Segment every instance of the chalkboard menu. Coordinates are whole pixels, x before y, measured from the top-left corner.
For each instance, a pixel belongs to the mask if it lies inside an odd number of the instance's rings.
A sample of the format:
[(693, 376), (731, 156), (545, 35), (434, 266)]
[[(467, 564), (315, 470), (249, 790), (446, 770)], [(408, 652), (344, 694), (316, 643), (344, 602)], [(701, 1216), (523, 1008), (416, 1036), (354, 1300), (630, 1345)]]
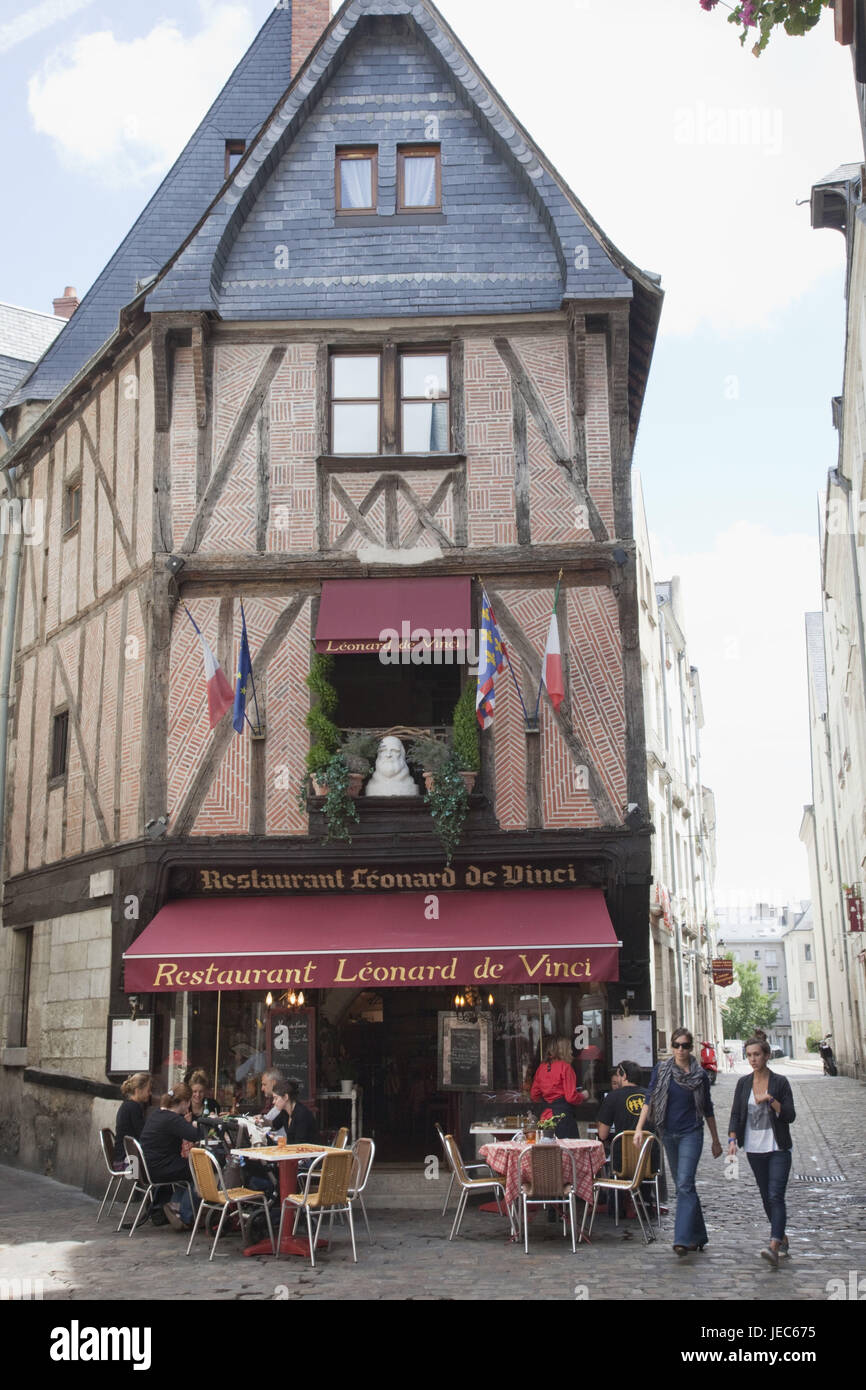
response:
[(492, 1018), (490, 1014), (481, 1014), (474, 1023), (463, 1019), (452, 1013), (439, 1013), (439, 1087), (445, 1090), (488, 1090), (492, 1083)]
[(288, 1081), (296, 1081), (299, 1086), (299, 1098), (307, 1103), (315, 1098), (315, 1012), (314, 1008), (288, 1009), (274, 1009), (267, 1011), (267, 1056), (269, 1069), (276, 1071)]

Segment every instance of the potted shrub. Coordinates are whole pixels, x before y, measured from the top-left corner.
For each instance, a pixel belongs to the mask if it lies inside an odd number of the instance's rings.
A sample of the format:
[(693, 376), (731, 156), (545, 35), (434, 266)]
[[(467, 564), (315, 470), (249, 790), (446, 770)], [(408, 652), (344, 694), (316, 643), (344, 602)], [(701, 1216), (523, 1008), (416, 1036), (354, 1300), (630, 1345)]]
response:
[(425, 785), (429, 793), (436, 774), (442, 771), (452, 755), (446, 745), (431, 737), (419, 737), (410, 744), (407, 750), (407, 761), (421, 768), (423, 773)]
[(346, 738), (340, 751), (349, 771), (349, 794), (354, 797), (359, 796), (365, 780), (369, 775), (376, 758), (378, 749), (378, 741), (374, 736), (357, 731)]
[(455, 706), (453, 716), (453, 745), (461, 776), (466, 784), (467, 793), (472, 793), (480, 766), (480, 748), (479, 727), (476, 711), (476, 685), (468, 680)]
[(563, 1119), (563, 1115), (559, 1114), (545, 1119), (538, 1120), (536, 1124), (536, 1128), (538, 1132), (538, 1143), (555, 1142), (555, 1130), (560, 1120)]

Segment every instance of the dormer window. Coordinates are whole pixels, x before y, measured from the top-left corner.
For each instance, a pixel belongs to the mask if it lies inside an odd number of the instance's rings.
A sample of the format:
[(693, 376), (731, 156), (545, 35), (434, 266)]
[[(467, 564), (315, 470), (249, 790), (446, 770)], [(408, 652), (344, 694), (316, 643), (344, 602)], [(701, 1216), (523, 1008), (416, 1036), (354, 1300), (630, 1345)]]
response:
[(439, 145), (399, 146), (397, 153), (397, 212), (434, 211), (441, 209), (441, 151)]
[(335, 205), (337, 213), (376, 213), (378, 190), (377, 181), (378, 152), (375, 146), (343, 147), (337, 149), (335, 165)]
[(225, 141), (225, 179), (232, 175), (242, 159), (246, 149), (246, 141), (239, 139), (234, 139)]

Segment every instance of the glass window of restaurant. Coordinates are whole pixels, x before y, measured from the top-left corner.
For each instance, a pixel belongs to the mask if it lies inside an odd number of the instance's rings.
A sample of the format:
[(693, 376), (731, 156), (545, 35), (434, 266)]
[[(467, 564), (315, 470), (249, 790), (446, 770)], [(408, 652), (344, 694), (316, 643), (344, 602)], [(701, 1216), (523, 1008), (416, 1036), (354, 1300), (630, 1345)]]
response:
[[(444, 1088), (439, 1050), (440, 1015), (455, 1016), (455, 989), (409, 988), (305, 990), (292, 1006), (288, 993), (268, 995), (254, 990), (178, 994), (161, 1000), (154, 1068), (171, 1084), (203, 1069), (221, 1108), (242, 1113), (263, 1109), (260, 1081), (270, 1062), (268, 1046), (277, 1012), (309, 1030), (311, 1065), (307, 1101), (316, 1109), (323, 1139), (349, 1120), (349, 1106), (340, 1095), (342, 1081), (352, 1080), (361, 1090), (364, 1133), (376, 1139), (378, 1159), (385, 1162), (417, 1162), (431, 1151), (436, 1121), (458, 1137), (467, 1156), (473, 1149), (470, 1125), (493, 1121), (509, 1124), (535, 1112), (529, 1093), (549, 1039), (572, 1039), (572, 1061), (578, 1086), (586, 1088), (597, 1104), (608, 1085), (604, 1038), (605, 986), (591, 983), (583, 986), (521, 985), (494, 987), (492, 1006), (485, 988), (473, 1012), (491, 1025), (492, 1049), (490, 1068), (480, 1086)], [(582, 1134), (596, 1106), (584, 1104), (576, 1111)]]

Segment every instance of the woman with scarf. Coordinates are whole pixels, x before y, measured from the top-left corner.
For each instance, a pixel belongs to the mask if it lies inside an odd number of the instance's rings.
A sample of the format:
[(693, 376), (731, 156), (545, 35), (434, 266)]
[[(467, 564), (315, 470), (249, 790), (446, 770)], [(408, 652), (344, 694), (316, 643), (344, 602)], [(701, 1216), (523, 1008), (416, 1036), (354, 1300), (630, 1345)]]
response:
[(645, 1128), (657, 1134), (662, 1141), (675, 1183), (677, 1200), (673, 1249), (680, 1259), (692, 1250), (703, 1250), (709, 1241), (695, 1184), (695, 1176), (703, 1145), (703, 1131), (705, 1119), (711, 1133), (713, 1158), (722, 1154), (707, 1075), (692, 1054), (693, 1039), (688, 1030), (680, 1028), (672, 1034), (672, 1057), (656, 1064), (652, 1071), (646, 1099), (634, 1134), (634, 1144), (638, 1152), (643, 1142)]

